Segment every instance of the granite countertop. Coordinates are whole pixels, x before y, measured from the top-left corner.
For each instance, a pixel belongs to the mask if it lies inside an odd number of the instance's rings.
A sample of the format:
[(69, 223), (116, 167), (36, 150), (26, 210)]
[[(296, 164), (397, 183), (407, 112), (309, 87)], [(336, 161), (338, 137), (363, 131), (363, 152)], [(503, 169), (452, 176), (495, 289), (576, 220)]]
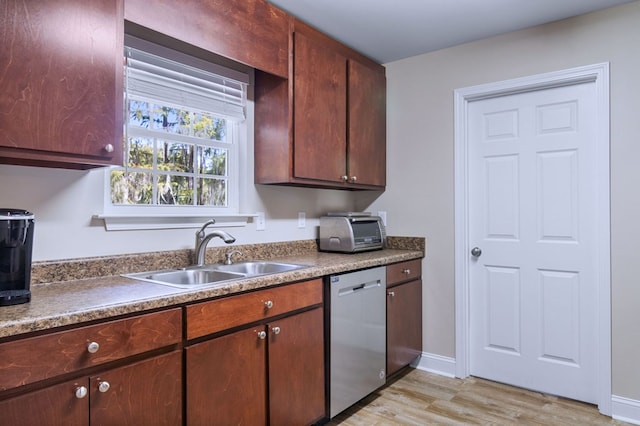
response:
[(290, 282), (311, 279), (352, 270), (384, 265), (424, 257), (424, 238), (420, 249), (410, 247), (403, 249), (394, 248), (355, 254), (344, 254), (303, 251), (295, 254), (287, 253), (279, 257), (270, 257), (269, 260), (308, 265), (307, 268), (281, 273), (236, 280), (224, 285), (190, 289), (182, 289), (125, 278), (119, 275), (99, 275), (93, 278), (72, 279), (58, 282), (42, 282), (31, 285), (32, 301), (25, 304), (0, 307), (0, 339), (32, 332), (45, 330), (154, 309), (174, 306)]

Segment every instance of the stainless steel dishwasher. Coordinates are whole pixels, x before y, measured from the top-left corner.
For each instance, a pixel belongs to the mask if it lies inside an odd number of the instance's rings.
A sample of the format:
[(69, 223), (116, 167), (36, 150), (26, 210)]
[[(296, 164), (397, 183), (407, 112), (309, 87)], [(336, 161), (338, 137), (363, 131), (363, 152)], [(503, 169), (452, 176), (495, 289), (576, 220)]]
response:
[(327, 280), (327, 293), (329, 297), (329, 379), (329, 413), (331, 418), (355, 403), (385, 383), (386, 351), (386, 267), (378, 267), (370, 269), (330, 276)]

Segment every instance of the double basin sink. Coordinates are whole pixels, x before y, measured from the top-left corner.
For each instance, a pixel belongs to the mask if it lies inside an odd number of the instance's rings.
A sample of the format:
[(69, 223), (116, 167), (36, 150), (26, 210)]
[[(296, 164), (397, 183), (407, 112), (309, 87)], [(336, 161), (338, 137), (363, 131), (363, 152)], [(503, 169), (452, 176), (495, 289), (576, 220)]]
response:
[(207, 287), (217, 285), (227, 284), (231, 281), (246, 278), (291, 271), (308, 267), (309, 266), (296, 264), (265, 261), (247, 261), (227, 265), (225, 264), (219, 264), (199, 266), (196, 265), (184, 268), (127, 274), (122, 275), (125, 277), (168, 286), (182, 288)]

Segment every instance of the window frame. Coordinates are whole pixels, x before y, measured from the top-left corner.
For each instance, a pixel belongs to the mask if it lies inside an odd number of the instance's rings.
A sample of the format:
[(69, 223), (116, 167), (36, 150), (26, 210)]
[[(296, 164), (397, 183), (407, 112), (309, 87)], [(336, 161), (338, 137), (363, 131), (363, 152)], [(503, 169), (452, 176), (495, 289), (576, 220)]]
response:
[[(215, 218), (219, 226), (244, 226), (254, 214), (240, 214), (240, 206), (242, 178), (240, 159), (242, 152), (246, 151), (249, 126), (248, 117), (241, 121), (236, 121), (214, 112), (216, 116), (225, 117), (228, 127), (226, 137), (232, 139), (227, 143), (222, 144), (227, 151), (227, 206), (223, 207), (208, 206), (162, 205), (115, 205), (111, 203), (111, 192), (110, 175), (113, 168), (126, 169), (127, 151), (124, 156), (125, 165), (106, 168), (104, 172), (104, 193), (103, 214), (94, 215), (94, 219), (104, 219), (107, 230), (132, 229), (191, 228), (200, 226), (204, 219)], [(244, 84), (244, 113), (249, 116), (248, 99), (248, 85), (250, 81), (250, 73), (235, 70), (210, 62), (125, 34), (125, 46), (129, 47), (176, 62), (213, 73), (225, 78), (233, 79)], [(124, 127), (125, 137), (124, 149), (129, 150), (126, 129), (129, 111), (125, 93), (123, 98), (125, 119)], [(180, 143), (192, 143), (196, 145), (207, 146), (205, 139), (201, 140), (186, 141), (181, 137), (173, 141)], [(167, 106), (183, 108), (196, 112), (203, 112), (196, 108), (182, 107), (175, 105), (165, 105)], [(149, 98), (148, 102), (164, 103)]]

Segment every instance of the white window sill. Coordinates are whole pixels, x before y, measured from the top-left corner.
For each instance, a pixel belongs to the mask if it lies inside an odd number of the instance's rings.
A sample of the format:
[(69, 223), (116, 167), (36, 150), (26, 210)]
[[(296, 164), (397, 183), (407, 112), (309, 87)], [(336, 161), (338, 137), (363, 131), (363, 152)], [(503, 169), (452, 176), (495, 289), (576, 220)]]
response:
[(160, 215), (106, 214), (93, 215), (94, 220), (103, 220), (107, 231), (132, 230), (168, 229), (191, 228), (199, 228), (207, 221), (211, 219), (215, 219), (216, 223), (209, 227), (242, 227), (246, 226), (250, 218), (256, 217), (257, 214), (205, 215), (201, 214), (181, 215)]

